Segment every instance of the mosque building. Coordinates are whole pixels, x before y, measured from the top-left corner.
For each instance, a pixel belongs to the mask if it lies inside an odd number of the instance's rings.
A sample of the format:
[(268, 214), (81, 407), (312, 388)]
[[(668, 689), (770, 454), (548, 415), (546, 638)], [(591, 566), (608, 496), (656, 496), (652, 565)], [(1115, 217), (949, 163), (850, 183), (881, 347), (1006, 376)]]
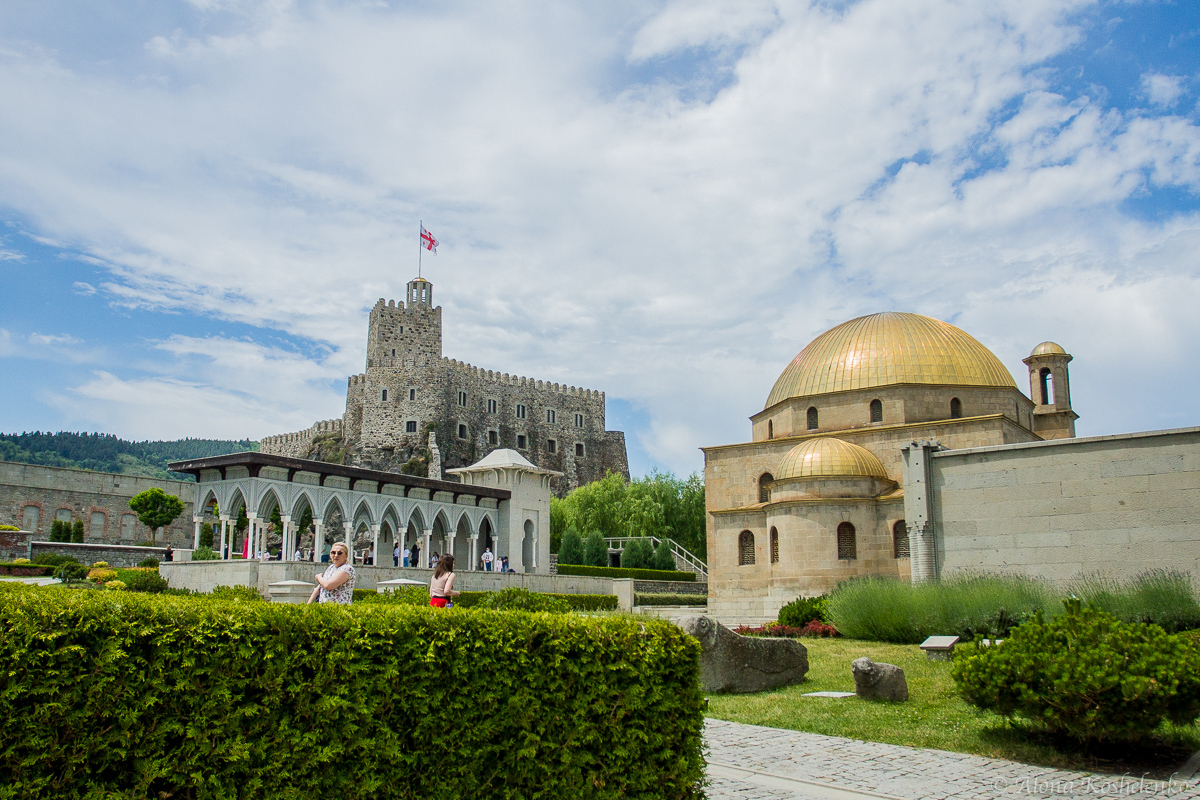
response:
[(998, 357), (962, 329), (924, 315), (888, 312), (847, 321), (816, 337), (780, 374), (761, 411), (752, 416), (752, 441), (704, 448), (711, 614), (732, 619), (773, 619), (781, 606), (797, 597), (823, 594), (847, 578), (884, 575), (917, 582), (965, 571), (1019, 572), (1063, 581), (1092, 570), (1123, 576), (1160, 565), (1200, 573), (1200, 428), (1076, 439), (1068, 370), (1072, 357), (1055, 342), (1039, 343), (1026, 359), (1031, 393), (1024, 395)]

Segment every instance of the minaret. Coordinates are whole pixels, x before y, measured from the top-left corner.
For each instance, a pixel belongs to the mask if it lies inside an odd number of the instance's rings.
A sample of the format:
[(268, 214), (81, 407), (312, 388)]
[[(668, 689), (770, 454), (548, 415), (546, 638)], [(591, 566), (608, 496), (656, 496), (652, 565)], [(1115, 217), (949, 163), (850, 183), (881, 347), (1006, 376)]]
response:
[(1030, 396), (1036, 406), (1033, 413), (1033, 432), (1045, 439), (1056, 439), (1071, 438), (1075, 436), (1075, 421), (1079, 416), (1072, 410), (1070, 396), (1068, 364), (1073, 358), (1058, 344), (1049, 341), (1039, 344), (1023, 362), (1029, 367)]

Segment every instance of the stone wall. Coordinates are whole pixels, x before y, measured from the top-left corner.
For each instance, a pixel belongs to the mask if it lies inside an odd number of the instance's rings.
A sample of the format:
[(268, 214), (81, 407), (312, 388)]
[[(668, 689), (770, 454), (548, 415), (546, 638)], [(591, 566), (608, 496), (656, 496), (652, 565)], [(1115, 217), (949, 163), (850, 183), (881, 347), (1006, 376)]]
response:
[(101, 561), (108, 563), (112, 567), (134, 567), (147, 558), (165, 559), (166, 547), (147, 547), (100, 544), (59, 543), (39, 541), (29, 543), (25, 556), (31, 559), (39, 555), (47, 554), (64, 555), (74, 558), (81, 564), (88, 565)]
[(159, 532), (157, 542), (190, 549), (193, 537), (192, 506), (195, 484), (184, 481), (164, 480), (110, 473), (32, 465), (0, 461), (0, 524), (11, 524), (31, 532), (34, 539), (48, 539), (53, 519), (83, 519), (86, 543), (134, 544), (150, 539), (150, 532), (129, 508), (129, 500), (138, 493), (156, 486), (184, 501), (184, 511), (171, 526)]
[[(497, 448), (514, 448), (538, 466), (564, 473), (553, 489), (560, 496), (576, 486), (602, 478), (610, 470), (628, 478), (628, 462), (623, 432), (605, 430), (605, 393), (476, 367), (442, 356), (441, 307), (431, 307), (432, 285), (423, 280), (409, 283), (408, 302), (379, 300), (369, 315), (366, 371), (348, 379), (346, 409), (339, 428), (350, 463), (370, 468), (394, 470), (425, 451), (429, 428), (437, 430), (443, 469), (470, 466)], [(333, 432), (334, 421), (329, 421), (300, 432), (265, 438), (260, 444), (260, 452), (296, 457), (319, 457), (313, 440)]]
[[(327, 565), (298, 562), (262, 562), (235, 559), (224, 561), (175, 562), (160, 564), (160, 572), (172, 588), (185, 588), (195, 591), (208, 592), (220, 585), (240, 585), (253, 586), (266, 598), (269, 584), (285, 580), (303, 580), (315, 584), (314, 576)], [(538, 574), (458, 572), (455, 587), (461, 591), (491, 591), (514, 586), (545, 593), (584, 594), (612, 594), (613, 579), (585, 576), (555, 576)], [(356, 566), (356, 589), (376, 589), (379, 582), (406, 577), (427, 584), (434, 573), (430, 569)]]
[(28, 557), (29, 545), (37, 536), (31, 531), (0, 531), (0, 561), (10, 561), (16, 558)]
[(1189, 571), (1200, 586), (1200, 428), (1184, 429), (935, 452), (929, 460), (930, 480), (929, 501), (941, 576), (979, 570), (1024, 573), (1064, 582), (1081, 574), (1097, 572), (1117, 577), (1131, 577), (1144, 570), (1161, 568)]

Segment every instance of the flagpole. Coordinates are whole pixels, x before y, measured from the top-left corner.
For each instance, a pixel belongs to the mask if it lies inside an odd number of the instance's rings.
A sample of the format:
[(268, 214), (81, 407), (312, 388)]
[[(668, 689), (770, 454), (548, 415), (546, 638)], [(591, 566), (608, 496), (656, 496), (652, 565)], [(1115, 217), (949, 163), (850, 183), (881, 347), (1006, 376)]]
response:
[(419, 250), (419, 263), (418, 278), (421, 279), (421, 260), (422, 256), (423, 244), (421, 237), (421, 232), (423, 232), (423, 219), (419, 223), (420, 227), (419, 230), (418, 242)]

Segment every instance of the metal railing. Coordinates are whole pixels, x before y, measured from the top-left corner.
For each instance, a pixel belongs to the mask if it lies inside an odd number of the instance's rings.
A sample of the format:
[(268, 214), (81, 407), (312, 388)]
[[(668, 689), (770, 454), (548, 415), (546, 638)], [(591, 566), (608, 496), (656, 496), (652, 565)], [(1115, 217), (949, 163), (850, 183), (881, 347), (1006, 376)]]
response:
[(694, 572), (698, 581), (707, 581), (707, 564), (672, 539), (652, 536), (644, 536), (642, 537), (613, 537), (605, 539), (610, 550), (623, 551), (625, 544), (631, 541), (640, 540), (648, 540), (657, 548), (660, 543), (664, 541), (670, 545), (672, 554), (675, 560), (677, 570)]

